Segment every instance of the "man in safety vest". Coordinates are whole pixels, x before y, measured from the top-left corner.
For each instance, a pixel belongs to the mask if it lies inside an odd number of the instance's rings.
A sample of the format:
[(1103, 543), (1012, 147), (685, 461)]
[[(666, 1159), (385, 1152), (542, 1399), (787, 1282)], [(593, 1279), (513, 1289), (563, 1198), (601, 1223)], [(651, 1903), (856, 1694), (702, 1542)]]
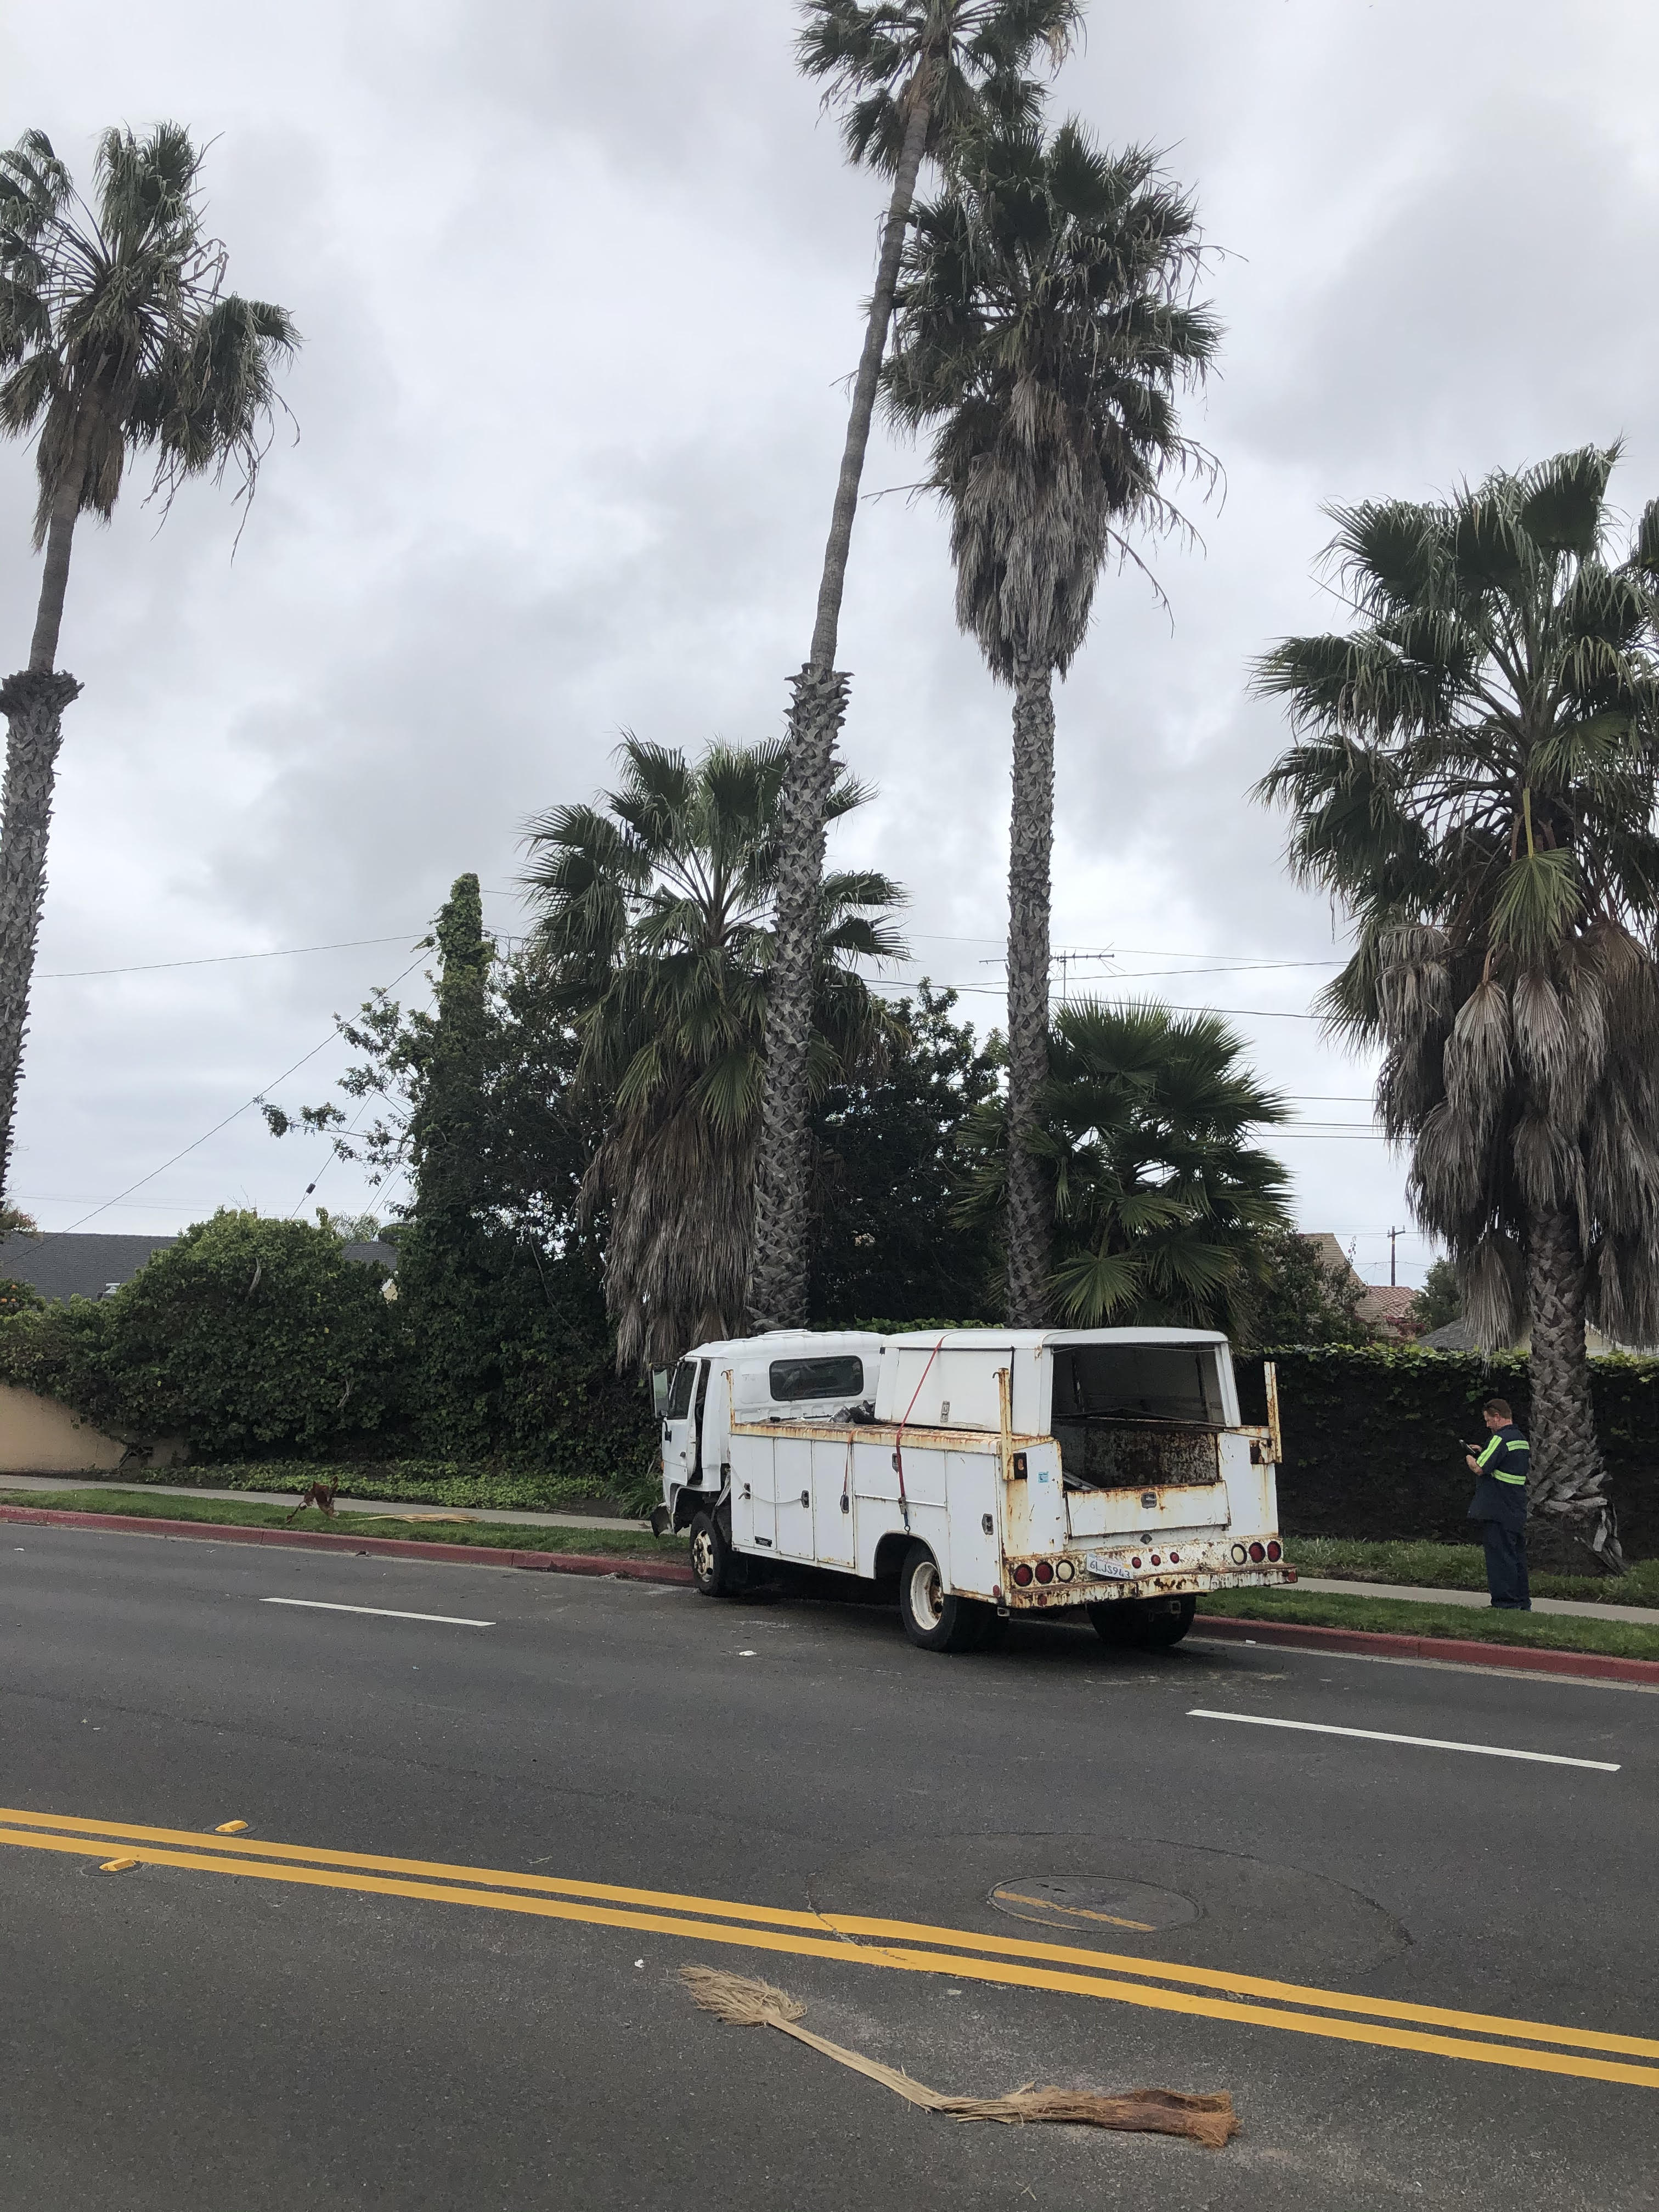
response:
[(1467, 1465), (1478, 1479), (1468, 1517), (1481, 1525), (1491, 1604), (1500, 1609), (1531, 1610), (1525, 1535), (1529, 1443), (1515, 1425), (1509, 1402), (1496, 1397), (1486, 1403), (1482, 1413), (1490, 1437), (1482, 1450), (1467, 1455)]

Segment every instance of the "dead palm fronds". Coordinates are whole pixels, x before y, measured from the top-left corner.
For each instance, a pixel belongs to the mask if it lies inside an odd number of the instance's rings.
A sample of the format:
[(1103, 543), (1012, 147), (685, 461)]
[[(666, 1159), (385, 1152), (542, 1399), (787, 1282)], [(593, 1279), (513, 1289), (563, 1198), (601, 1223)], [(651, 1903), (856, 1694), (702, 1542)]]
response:
[(1162, 2089), (1140, 2089), (1114, 2095), (1030, 2083), (996, 2098), (953, 2097), (932, 2089), (898, 2070), (826, 2039), (799, 2025), (806, 2008), (800, 2002), (766, 1982), (698, 1965), (681, 1967), (680, 1978), (698, 2006), (728, 2024), (771, 2027), (927, 2111), (964, 2121), (986, 2121), (1013, 2125), (1048, 2122), (1182, 2136), (1216, 2149), (1241, 2130), (1230, 2094), (1194, 2095)]

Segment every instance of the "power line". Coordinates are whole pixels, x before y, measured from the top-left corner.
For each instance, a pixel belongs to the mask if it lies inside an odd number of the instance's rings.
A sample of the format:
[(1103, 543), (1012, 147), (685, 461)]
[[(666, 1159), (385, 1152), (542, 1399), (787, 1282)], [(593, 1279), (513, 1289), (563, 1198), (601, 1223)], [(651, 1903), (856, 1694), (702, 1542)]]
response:
[[(138, 1188), (143, 1187), (210, 1139), (250, 1108), (262, 1102), (264, 1092), (286, 1079), (324, 1050), (339, 1034), (336, 1028), (322, 1041), (204, 1133), (154, 1170), (64, 1229), (49, 1233), (48, 1237), (74, 1233), (102, 1212), (122, 1204)], [(384, 996), (418, 968), (427, 949), (423, 945), (415, 961), (387, 985), (380, 988), (376, 995)]]
[(33, 981), (67, 980), (109, 976), (189, 967), (289, 957), (407, 941), (408, 931), (388, 936), (307, 946), (195, 957), (77, 971), (47, 971), (35, 976)]

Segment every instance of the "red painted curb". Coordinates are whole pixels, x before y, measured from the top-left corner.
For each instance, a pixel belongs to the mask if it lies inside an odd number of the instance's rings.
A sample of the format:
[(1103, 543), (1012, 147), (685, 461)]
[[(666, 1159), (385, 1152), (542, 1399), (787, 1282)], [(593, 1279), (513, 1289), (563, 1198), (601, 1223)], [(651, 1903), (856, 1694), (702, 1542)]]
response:
[(1462, 1639), (1350, 1630), (1300, 1623), (1254, 1620), (1235, 1616), (1206, 1616), (1200, 1613), (1194, 1619), (1193, 1632), (1216, 1638), (1373, 1656), (1421, 1657), (1528, 1672), (1642, 1683), (1659, 1686), (1659, 1662)]
[(673, 1563), (469, 1545), (193, 1522), (5, 1505), (0, 1507), (0, 1520), (14, 1522), (143, 1534), (203, 1540), (242, 1542), (470, 1565), (486, 1565), (528, 1570), (688, 1585), (693, 1579), (689, 1568)]

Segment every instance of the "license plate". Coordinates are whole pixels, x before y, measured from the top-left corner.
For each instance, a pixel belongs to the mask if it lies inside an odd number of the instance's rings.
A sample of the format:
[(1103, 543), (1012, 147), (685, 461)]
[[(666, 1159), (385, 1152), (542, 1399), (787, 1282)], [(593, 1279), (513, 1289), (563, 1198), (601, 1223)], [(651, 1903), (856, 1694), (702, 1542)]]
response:
[(1127, 1581), (1133, 1578), (1130, 1570), (1120, 1560), (1102, 1553), (1085, 1554), (1085, 1565), (1089, 1573), (1097, 1578)]

